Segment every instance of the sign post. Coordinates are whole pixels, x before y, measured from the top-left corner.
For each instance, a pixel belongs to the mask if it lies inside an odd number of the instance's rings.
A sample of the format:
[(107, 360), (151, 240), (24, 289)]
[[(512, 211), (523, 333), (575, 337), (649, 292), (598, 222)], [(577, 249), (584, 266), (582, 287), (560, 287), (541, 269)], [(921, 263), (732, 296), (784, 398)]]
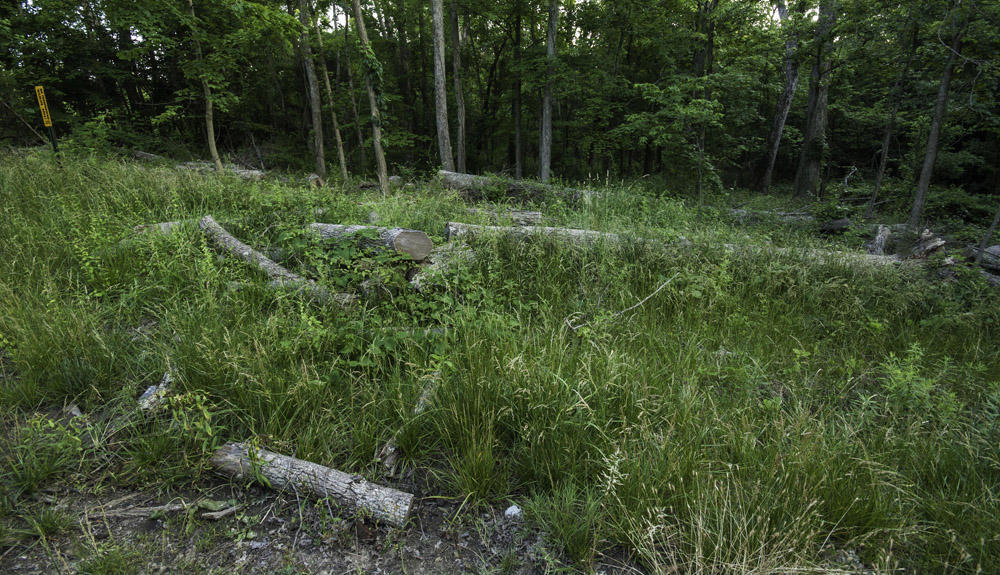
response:
[(35, 91), (41, 112), (44, 126), (47, 128), (54, 152), (58, 153), (57, 141), (55, 135), (51, 118), (43, 86), (35, 86)]

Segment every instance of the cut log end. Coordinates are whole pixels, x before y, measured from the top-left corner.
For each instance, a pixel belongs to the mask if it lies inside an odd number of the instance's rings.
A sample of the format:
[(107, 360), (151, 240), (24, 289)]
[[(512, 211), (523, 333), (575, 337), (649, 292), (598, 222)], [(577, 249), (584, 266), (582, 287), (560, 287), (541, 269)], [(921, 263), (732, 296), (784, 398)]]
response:
[(413, 260), (418, 261), (423, 261), (429, 256), (433, 247), (433, 243), (425, 232), (411, 230), (402, 230), (392, 239), (392, 246), (396, 251), (410, 255)]

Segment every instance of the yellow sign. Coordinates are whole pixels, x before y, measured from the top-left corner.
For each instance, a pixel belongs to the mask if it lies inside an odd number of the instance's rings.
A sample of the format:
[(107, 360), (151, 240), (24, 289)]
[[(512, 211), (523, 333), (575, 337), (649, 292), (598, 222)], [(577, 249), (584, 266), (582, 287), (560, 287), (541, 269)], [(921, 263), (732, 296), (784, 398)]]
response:
[(36, 86), (35, 89), (36, 95), (42, 115), (43, 122), (45, 127), (51, 127), (53, 126), (43, 87), (41, 86)]

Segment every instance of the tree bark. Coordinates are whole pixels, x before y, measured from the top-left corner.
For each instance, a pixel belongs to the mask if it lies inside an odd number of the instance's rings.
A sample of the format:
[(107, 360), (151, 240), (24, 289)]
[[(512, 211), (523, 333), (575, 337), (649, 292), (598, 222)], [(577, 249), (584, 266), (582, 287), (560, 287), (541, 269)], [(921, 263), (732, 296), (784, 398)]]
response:
[(943, 73), (936, 100), (923, 164), (908, 223), (910, 229), (915, 229), (919, 226), (926, 200), (939, 148), (940, 137), (947, 108), (950, 85), (956, 63), (960, 53), (961, 45), (968, 23), (964, 21), (955, 33), (949, 49), (948, 57)]
[[(207, 81), (202, 76), (201, 81), (203, 93), (205, 101), (205, 123), (208, 146), (211, 158), (217, 172), (223, 173), (224, 168), (217, 150), (214, 129), (214, 121), (212, 97), (210, 87)], [(191, 31), (195, 49), (196, 57), (199, 62), (203, 62), (203, 52), (196, 27), (197, 17), (194, 8), (193, 0), (188, 0), (190, 16), (192, 20), (191, 25)]]
[(554, 80), (554, 67), (556, 56), (556, 37), (558, 24), (559, 0), (549, 0), (546, 58), (546, 83), (543, 96), (539, 159), (540, 163), (539, 178), (541, 182), (546, 183), (550, 180), (551, 172), (552, 124), (552, 92)]
[(432, 10), (435, 100), (436, 126), (439, 154), (442, 167), (448, 171), (455, 171), (455, 166), (452, 150), (449, 131), (449, 117), (447, 107), (447, 98), (446, 75), (443, 0), (431, 0)]
[(522, 86), (521, 79), (523, 71), (521, 65), (522, 19), (522, 0), (516, 0), (515, 6), (514, 29), (514, 78), (512, 90), (512, 111), (514, 126), (514, 149), (515, 179), (520, 180), (523, 176), (522, 118)]
[(895, 128), (902, 97), (902, 89), (905, 83), (912, 60), (918, 46), (919, 28), (911, 15), (910, 25), (911, 35), (910, 49), (907, 54), (904, 64), (897, 77), (889, 96), (891, 100), (891, 109), (884, 134), (881, 148), (879, 164), (877, 170), (872, 194), (866, 208), (864, 218), (871, 218), (874, 212), (882, 186), (887, 167), (890, 147), (895, 132)]
[(299, 18), (302, 25), (302, 31), (300, 37), (300, 47), (308, 85), (312, 128), (313, 128), (313, 148), (315, 155), (315, 165), (316, 173), (324, 183), (327, 178), (327, 171), (325, 161), (324, 142), (322, 124), (321, 102), (318, 81), (309, 40), (309, 29), (312, 24), (309, 6), (309, 0), (299, 0)]
[[(798, 37), (791, 33), (785, 43), (784, 72), (784, 84), (782, 92), (777, 102), (770, 130), (766, 141), (764, 167), (759, 184), (760, 190), (766, 193), (771, 186), (774, 168), (783, 135), (783, 132), (798, 84), (799, 76), (799, 63), (797, 58), (798, 44)], [(784, 0), (778, 0), (776, 4), (780, 20), (785, 27), (789, 26), (788, 17), (788, 10)]]
[(308, 228), (317, 233), (324, 239), (350, 239), (364, 247), (376, 249), (390, 250), (409, 255), (415, 261), (422, 261), (426, 259), (433, 247), (433, 243), (424, 231), (399, 228), (383, 228), (371, 226), (357, 225), (351, 226), (321, 223), (312, 223)]
[(341, 132), (335, 106), (333, 92), (328, 69), (323, 49), (322, 35), (318, 19), (314, 19), (314, 24), (317, 40), (318, 53), (316, 57), (324, 83), (327, 100), (331, 117), (337, 150), (339, 163), (343, 180), (347, 181), (349, 177)]
[(542, 201), (548, 198), (560, 197), (571, 202), (586, 201), (600, 194), (591, 190), (584, 189), (560, 188), (551, 185), (523, 180), (515, 180), (440, 171), (439, 176), (443, 185), (448, 188), (463, 192), (467, 199), (475, 200), (482, 199), (515, 199), (525, 201)]
[(356, 23), (362, 49), (366, 54), (365, 70), (366, 74), (366, 85), (370, 103), (377, 176), (382, 193), (388, 196), (390, 189), (387, 171), (387, 167), (381, 140), (381, 118), (379, 106), (379, 95), (376, 91), (381, 90), (381, 86), (374, 86), (372, 72), (366, 59), (375, 57), (370, 45), (365, 27), (363, 15), (359, 0), (352, 0)]
[(457, 0), (452, 0), (451, 7), (451, 27), (454, 94), (456, 107), (456, 171), (463, 173), (467, 172), (466, 161), (466, 113), (463, 84), (463, 74), (461, 56), (463, 40), (459, 24), (459, 13)]
[(199, 221), (198, 226), (217, 249), (228, 253), (252, 265), (265, 273), (274, 287), (291, 287), (300, 291), (322, 303), (332, 301), (341, 307), (348, 308), (352, 305), (356, 298), (349, 294), (333, 294), (313, 281), (302, 277), (288, 270), (236, 238), (215, 221), (212, 215), (207, 215)]
[(361, 128), (361, 124), (354, 84), (353, 79), (353, 70), (351, 64), (348, 37), (349, 22), (350, 16), (345, 8), (344, 47), (344, 56), (348, 79), (348, 86), (350, 97), (351, 110), (353, 114), (354, 126), (360, 158), (360, 172), (365, 173), (367, 162), (367, 154), (365, 150), (364, 140)]
[(816, 195), (819, 183), (821, 166), (826, 144), (825, 133), (827, 118), (828, 91), (832, 67), (832, 56), (834, 40), (833, 29), (837, 21), (839, 9), (839, 0), (821, 0), (816, 33), (816, 50), (810, 80), (810, 90), (807, 120), (803, 135), (803, 142), (795, 180), (794, 191), (796, 196)]
[(256, 448), (240, 443), (228, 443), (215, 451), (209, 463), (222, 474), (240, 479), (248, 478), (265, 479), (268, 485), (276, 489), (290, 488), (295, 489), (302, 488), (307, 492), (319, 498), (333, 497), (338, 503), (352, 512), (359, 511), (398, 528), (405, 524), (413, 503), (413, 495), (394, 489), (373, 484), (359, 476), (349, 474), (314, 463)]

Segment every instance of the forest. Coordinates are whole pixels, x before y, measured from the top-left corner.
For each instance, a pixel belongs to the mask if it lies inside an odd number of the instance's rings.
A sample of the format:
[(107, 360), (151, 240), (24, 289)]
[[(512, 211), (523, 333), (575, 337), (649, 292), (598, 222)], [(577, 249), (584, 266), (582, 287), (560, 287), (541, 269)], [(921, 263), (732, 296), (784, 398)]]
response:
[(495, 574), (1000, 573), (1000, 3), (977, 0), (210, 0), (16, 0), (0, 4), (0, 571), (12, 573), (460, 573)]

